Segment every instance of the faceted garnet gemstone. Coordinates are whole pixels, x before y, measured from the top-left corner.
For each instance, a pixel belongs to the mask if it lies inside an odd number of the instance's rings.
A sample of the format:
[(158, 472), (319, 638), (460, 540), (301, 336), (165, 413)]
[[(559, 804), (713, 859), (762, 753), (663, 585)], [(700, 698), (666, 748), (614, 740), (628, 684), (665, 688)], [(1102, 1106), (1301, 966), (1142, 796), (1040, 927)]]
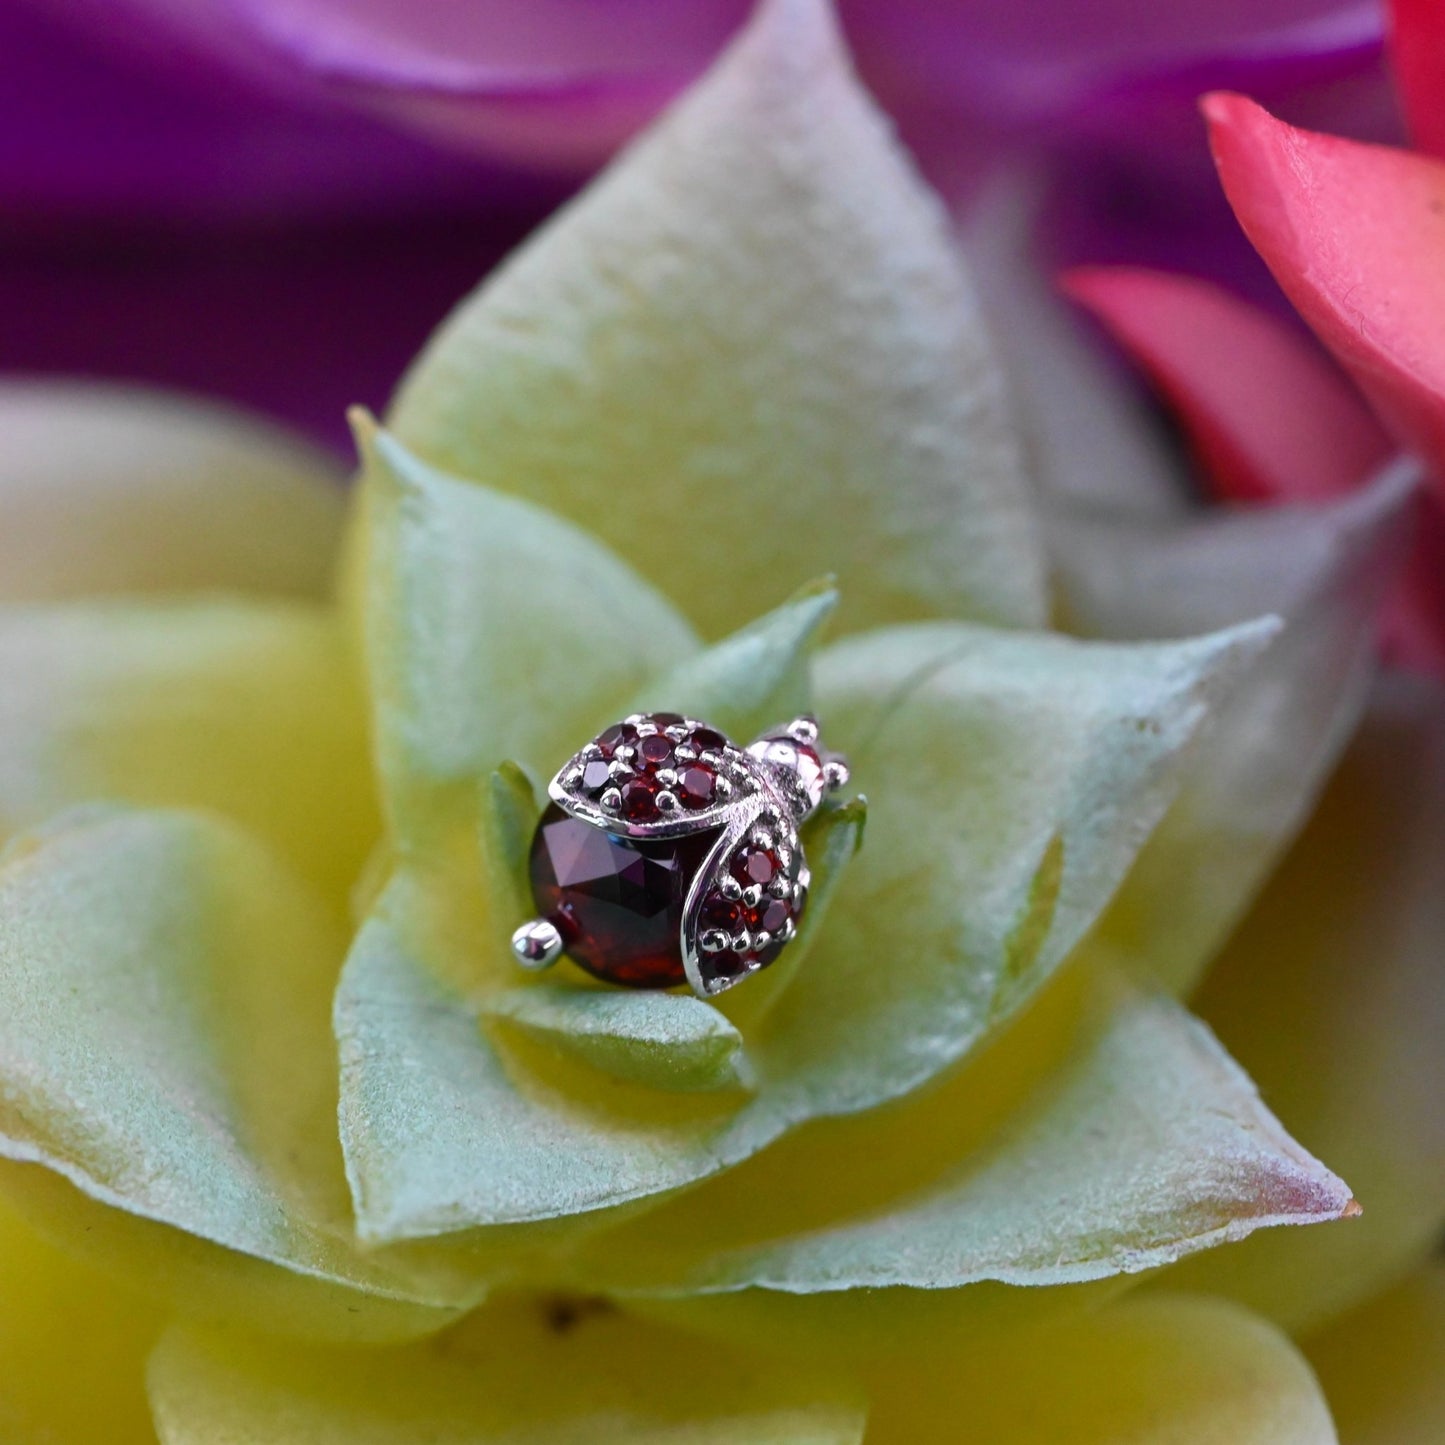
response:
[(720, 752), (726, 747), (727, 741), (724, 735), (711, 728), (700, 727), (693, 730), (690, 736), (691, 746), (699, 753), (711, 751)]
[(585, 970), (610, 983), (643, 988), (665, 987), (686, 982), (681, 950), (681, 921), (691, 879), (706, 860), (719, 834), (713, 829), (671, 840), (634, 840), (572, 818), (554, 803), (543, 814), (533, 839), (530, 860), (531, 881), (538, 914), (551, 920), (562, 934), (567, 954)]
[(767, 887), (779, 870), (778, 858), (771, 850), (750, 846), (741, 851), (733, 861), (732, 874), (743, 888), (753, 885)]
[(621, 803), (623, 815), (631, 821), (641, 823), (654, 821), (659, 815), (656, 799), (660, 789), (653, 779), (643, 776), (634, 776), (621, 787)]
[(611, 760), (620, 747), (636, 745), (639, 736), (637, 728), (629, 723), (623, 722), (610, 727), (596, 739), (596, 746), (604, 759)]
[(582, 787), (591, 795), (596, 796), (608, 786), (611, 780), (609, 765), (605, 761), (598, 759), (586, 763), (583, 770)]
[(674, 743), (662, 733), (642, 737), (636, 748), (639, 764), (650, 770), (671, 766), (674, 761)]
[(675, 791), (683, 807), (691, 811), (700, 811), (710, 806), (715, 799), (717, 776), (713, 769), (704, 764), (698, 763), (687, 766), (680, 772)]

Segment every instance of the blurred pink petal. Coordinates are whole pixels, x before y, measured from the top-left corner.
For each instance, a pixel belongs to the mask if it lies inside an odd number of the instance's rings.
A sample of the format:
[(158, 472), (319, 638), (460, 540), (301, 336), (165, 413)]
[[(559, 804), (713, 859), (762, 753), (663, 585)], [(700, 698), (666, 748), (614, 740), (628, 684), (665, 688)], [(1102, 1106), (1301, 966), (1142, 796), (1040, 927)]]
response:
[[(1123, 268), (1080, 268), (1065, 275), (1062, 288), (1094, 314), (1151, 379), (1178, 418), (1198, 458), (1206, 485), (1220, 498), (1248, 502), (1315, 502), (1335, 498), (1357, 487), (1391, 453), (1391, 441), (1345, 378), (1288, 325), (1208, 284), (1190, 278)], [(1438, 499), (1427, 496), (1418, 504), (1416, 538), (1404, 586), (1387, 615), (1387, 635), (1394, 660), (1433, 670), (1445, 670), (1445, 514)]]
[(1390, 54), (1409, 127), (1416, 148), (1445, 157), (1445, 10), (1437, 0), (1391, 0)]
[(1215, 491), (1223, 497), (1242, 501), (1307, 500), (1333, 497), (1350, 488), (1386, 459), (1392, 449), (1389, 439), (1345, 378), (1282, 323), (1207, 283), (1185, 277), (1131, 268), (1078, 268), (1061, 278), (1064, 291), (1094, 314), (1139, 365), (1177, 413)]
[(1393, 452), (1392, 442), (1345, 377), (1291, 328), (1221, 288), (1192, 276), (1126, 266), (1080, 266), (1059, 273), (1057, 287), (1096, 320), (1147, 378), (1180, 424), (1211, 493), (1239, 502), (1329, 499), (1349, 491)]
[(1287, 126), (1243, 96), (1217, 94), (1205, 101), (1214, 150), (1225, 190), (1245, 230), (1300, 313), (1353, 376), (1402, 443), (1420, 450), (1434, 465), (1437, 483), (1445, 494), (1445, 250), (1445, 163), (1389, 148), (1364, 145)]

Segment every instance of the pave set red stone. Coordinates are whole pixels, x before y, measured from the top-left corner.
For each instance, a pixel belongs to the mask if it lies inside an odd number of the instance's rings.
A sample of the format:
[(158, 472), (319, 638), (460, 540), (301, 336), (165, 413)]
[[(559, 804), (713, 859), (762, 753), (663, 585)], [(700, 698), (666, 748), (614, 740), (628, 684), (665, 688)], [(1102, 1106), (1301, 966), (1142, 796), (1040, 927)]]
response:
[(715, 728), (673, 712), (632, 715), (602, 733), (565, 764), (549, 786), (551, 802), (538, 824), (530, 854), (531, 883), (539, 917), (517, 930), (512, 943), (517, 960), (530, 969), (550, 966), (564, 952), (591, 975), (610, 983), (645, 989), (688, 984), (701, 996), (713, 996), (774, 961), (795, 935), (805, 907), (810, 879), (797, 828), (848, 775), (843, 759), (818, 747), (816, 722), (803, 717), (741, 749)]

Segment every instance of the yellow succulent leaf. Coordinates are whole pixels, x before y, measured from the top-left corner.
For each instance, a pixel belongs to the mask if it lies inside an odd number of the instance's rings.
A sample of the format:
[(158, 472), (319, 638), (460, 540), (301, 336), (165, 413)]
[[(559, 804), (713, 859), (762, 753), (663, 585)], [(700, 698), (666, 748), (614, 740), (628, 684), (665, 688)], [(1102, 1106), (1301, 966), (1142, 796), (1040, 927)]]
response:
[(254, 839), (213, 815), (106, 808), (75, 812), (14, 840), (0, 860), (0, 1157), (0, 1187), (44, 1230), (148, 1287), (164, 1290), (208, 1274), (215, 1288), (174, 1290), (179, 1303), (202, 1313), (249, 1297), (261, 1322), (281, 1329), (298, 1322), (336, 1336), (383, 1338), (439, 1328), (478, 1292), (355, 1249), (336, 1127), (336, 1079), (329, 1029), (331, 995), (344, 944), (334, 912)]
[(1271, 1325), (1227, 1302), (1184, 1296), (1132, 1297), (1109, 1306), (1092, 1316), (1067, 1321), (1033, 1335), (992, 1343), (986, 1337), (945, 1356), (926, 1354), (917, 1365), (874, 1375), (867, 1445), (916, 1445), (922, 1441), (975, 1440), (993, 1445), (1305, 1445), (1336, 1445), (1329, 1409), (1307, 1362), (1288, 1338)]
[(1188, 1287), (1227, 1293), (1298, 1332), (1350, 1308), (1437, 1248), (1445, 1217), (1445, 982), (1440, 965), (1445, 922), (1445, 688), (1431, 681), (1396, 674), (1378, 685), (1362, 726), (1312, 821), (1207, 979), (1197, 1005), (1248, 1069), (1284, 1120), (1349, 1179), (1364, 1212), (1347, 1229), (1297, 1232), (1190, 1262), (1178, 1276)]
[(126, 593), (239, 591), (322, 598), (331, 587), (344, 514), (344, 495), (335, 461), (275, 425), (227, 406), (134, 388), (72, 381), (7, 381), (0, 385), (0, 517), (0, 603)]
[(154, 1437), (145, 1392), (145, 1362), (162, 1323), (156, 1305), (118, 1286), (105, 1275), (67, 1256), (35, 1233), (10, 1209), (0, 1204), (0, 1437), (9, 1445), (153, 1445)]
[(230, 816), (271, 840), (297, 867), (340, 897), (353, 880), (379, 830), (370, 777), (363, 704), (339, 628), (330, 610), (310, 603), (187, 599), (119, 600), (0, 607), (0, 839), (73, 804), (104, 798), (142, 805), (205, 807)]
[(1304, 1342), (1304, 1349), (1315, 1368), (1337, 1419), (1342, 1445), (1439, 1445), (1445, 1435), (1445, 1263), (1436, 1258), (1383, 1294), (1356, 1308)]
[(285, 1349), (259, 1341), (174, 1331), (159, 1346), (148, 1373), (155, 1420), (162, 1445), (417, 1445), (708, 1445), (862, 1445), (864, 1409), (844, 1388), (776, 1362), (658, 1329), (591, 1302), (519, 1299), (487, 1307), (447, 1336), (402, 1350), (355, 1352)]

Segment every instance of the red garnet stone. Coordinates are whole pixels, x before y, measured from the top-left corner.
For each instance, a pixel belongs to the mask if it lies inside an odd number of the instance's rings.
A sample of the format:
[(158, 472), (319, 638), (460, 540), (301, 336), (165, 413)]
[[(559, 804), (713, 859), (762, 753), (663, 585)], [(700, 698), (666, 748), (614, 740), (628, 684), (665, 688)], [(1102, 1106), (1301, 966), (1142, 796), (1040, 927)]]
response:
[(681, 944), (683, 913), (691, 881), (708, 858), (720, 830), (710, 829), (669, 840), (636, 840), (571, 817), (553, 802), (544, 812), (534, 835), (530, 858), (531, 883), (539, 914), (557, 926), (567, 954), (585, 970), (608, 983), (641, 988), (657, 988), (686, 983)]

